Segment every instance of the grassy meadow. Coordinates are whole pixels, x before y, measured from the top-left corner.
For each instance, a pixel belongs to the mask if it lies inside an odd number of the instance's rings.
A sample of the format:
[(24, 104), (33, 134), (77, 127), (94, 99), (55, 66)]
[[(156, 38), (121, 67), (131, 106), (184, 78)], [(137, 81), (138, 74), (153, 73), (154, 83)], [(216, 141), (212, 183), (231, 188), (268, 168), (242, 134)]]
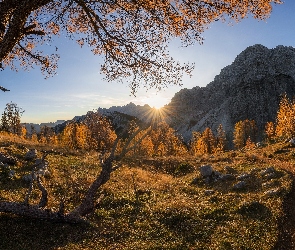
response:
[[(250, 150), (233, 151), (196, 157), (158, 157), (152, 158), (126, 157), (122, 162), (122, 166), (112, 173), (111, 180), (103, 186), (98, 197), (104, 193), (104, 197), (94, 213), (84, 223), (72, 224), (44, 221), (20, 217), (10, 214), (0, 213), (0, 249), (112, 249), (246, 249), (278, 249), (281, 243), (282, 233), (281, 223), (284, 219), (284, 203), (292, 189), (292, 172), (295, 165), (295, 149), (284, 143), (277, 143)], [(41, 158), (41, 151), (54, 149), (54, 153), (47, 155), (51, 176), (42, 178), (44, 185), (49, 192), (48, 207), (57, 210), (61, 199), (65, 200), (66, 212), (72, 209), (80, 202), (83, 195), (100, 170), (100, 163), (95, 152), (72, 151), (11, 136), (0, 135), (0, 153), (15, 157), (18, 162), (10, 167), (16, 174), (10, 178), (4, 168), (0, 169), (0, 201), (23, 201), (29, 185), (21, 177), (31, 172), (33, 163), (23, 159), (26, 151), (33, 148), (37, 149)], [(223, 175), (232, 170), (236, 179), (207, 181), (200, 176), (199, 167), (208, 164)], [(40, 192), (36, 186), (30, 197), (30, 204), (38, 204)], [(244, 179), (245, 187), (240, 189), (233, 188), (244, 173), (249, 177)], [(261, 175), (262, 171), (272, 166), (276, 174), (270, 176)]]

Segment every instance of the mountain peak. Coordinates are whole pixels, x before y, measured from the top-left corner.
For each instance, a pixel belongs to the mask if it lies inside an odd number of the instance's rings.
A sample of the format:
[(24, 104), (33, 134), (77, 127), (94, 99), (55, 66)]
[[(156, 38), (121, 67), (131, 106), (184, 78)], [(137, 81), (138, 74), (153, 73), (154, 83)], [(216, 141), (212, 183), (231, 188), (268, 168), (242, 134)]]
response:
[(227, 66), (221, 70), (220, 74), (216, 76), (212, 82), (205, 87), (189, 89), (184, 89), (174, 95), (171, 102), (168, 106), (172, 110), (171, 117), (173, 127), (183, 134), (186, 139), (189, 139), (192, 131), (203, 131), (206, 127), (210, 127), (214, 132), (221, 123), (227, 132), (232, 132), (236, 122), (247, 119), (252, 119), (256, 121), (259, 129), (263, 129), (266, 122), (275, 120), (281, 94), (286, 93), (291, 97), (295, 96), (295, 48), (280, 45), (275, 48), (270, 49), (260, 44), (256, 44), (245, 49), (236, 57), (232, 64)]

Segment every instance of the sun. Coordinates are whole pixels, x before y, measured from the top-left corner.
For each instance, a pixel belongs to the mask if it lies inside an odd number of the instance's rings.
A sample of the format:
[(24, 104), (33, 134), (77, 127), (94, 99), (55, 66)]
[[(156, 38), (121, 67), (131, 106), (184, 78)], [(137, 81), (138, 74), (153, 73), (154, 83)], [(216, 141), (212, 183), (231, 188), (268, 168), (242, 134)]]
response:
[(151, 107), (157, 109), (155, 110), (160, 110), (163, 106), (169, 102), (168, 98), (166, 98), (156, 94), (149, 96), (145, 98), (144, 97), (143, 103), (144, 101), (146, 105), (147, 104)]

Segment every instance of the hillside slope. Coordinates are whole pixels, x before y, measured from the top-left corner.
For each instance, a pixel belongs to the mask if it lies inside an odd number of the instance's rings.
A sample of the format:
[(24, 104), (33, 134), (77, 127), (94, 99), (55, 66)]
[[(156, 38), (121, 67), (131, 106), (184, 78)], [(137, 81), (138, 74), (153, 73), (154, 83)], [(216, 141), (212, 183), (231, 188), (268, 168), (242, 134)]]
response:
[(263, 129), (266, 122), (275, 120), (281, 94), (285, 93), (290, 97), (295, 96), (295, 49), (292, 47), (278, 46), (273, 49), (269, 49), (261, 45), (254, 45), (246, 49), (238, 55), (232, 64), (222, 69), (220, 74), (216, 76), (214, 80), (205, 87), (195, 87), (191, 89), (184, 89), (174, 95), (171, 101), (166, 107), (170, 113), (170, 124), (181, 133), (185, 139), (189, 139), (192, 131), (203, 131), (206, 127), (210, 127), (215, 132), (219, 124), (222, 124), (227, 133), (233, 131), (234, 124), (239, 121), (245, 119), (255, 119), (259, 129)]

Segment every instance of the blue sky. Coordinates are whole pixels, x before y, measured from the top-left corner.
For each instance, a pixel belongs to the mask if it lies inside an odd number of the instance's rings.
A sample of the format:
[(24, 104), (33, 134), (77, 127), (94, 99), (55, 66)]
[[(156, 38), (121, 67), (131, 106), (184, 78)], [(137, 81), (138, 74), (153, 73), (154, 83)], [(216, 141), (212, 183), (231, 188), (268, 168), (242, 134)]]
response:
[(168, 103), (175, 93), (182, 88), (191, 88), (197, 86), (205, 86), (213, 80), (215, 75), (219, 74), (222, 68), (232, 63), (236, 56), (247, 47), (256, 44), (261, 44), (269, 48), (273, 48), (279, 45), (291, 46), (295, 47), (295, 0), (285, 0), (283, 5), (275, 5), (270, 18), (265, 21), (260, 21), (248, 18), (237, 24), (230, 25), (219, 21), (214, 23), (203, 33), (204, 45), (196, 45), (183, 49), (177, 41), (172, 42), (169, 51), (174, 58), (182, 62), (195, 62), (195, 68), (192, 78), (184, 77), (182, 87), (172, 86), (157, 93), (154, 89), (147, 92), (143, 89), (139, 90), (136, 97), (130, 95), (130, 90), (127, 84), (121, 84), (116, 82), (110, 83), (103, 81), (103, 77), (98, 70), (101, 60), (100, 56), (94, 56), (87, 47), (81, 49), (75, 42), (61, 36), (56, 42), (60, 56), (58, 74), (46, 80), (38, 68), (26, 72), (22, 70), (15, 72), (7, 68), (0, 72), (0, 85), (10, 89), (10, 92), (0, 92), (0, 112), (2, 113), (7, 103), (12, 101), (25, 110), (21, 121), (37, 123), (53, 121), (60, 119), (71, 119), (75, 116), (84, 114), (88, 111), (101, 107), (107, 108), (111, 106), (125, 105), (131, 102), (140, 105), (147, 103), (151, 106), (162, 106)]

